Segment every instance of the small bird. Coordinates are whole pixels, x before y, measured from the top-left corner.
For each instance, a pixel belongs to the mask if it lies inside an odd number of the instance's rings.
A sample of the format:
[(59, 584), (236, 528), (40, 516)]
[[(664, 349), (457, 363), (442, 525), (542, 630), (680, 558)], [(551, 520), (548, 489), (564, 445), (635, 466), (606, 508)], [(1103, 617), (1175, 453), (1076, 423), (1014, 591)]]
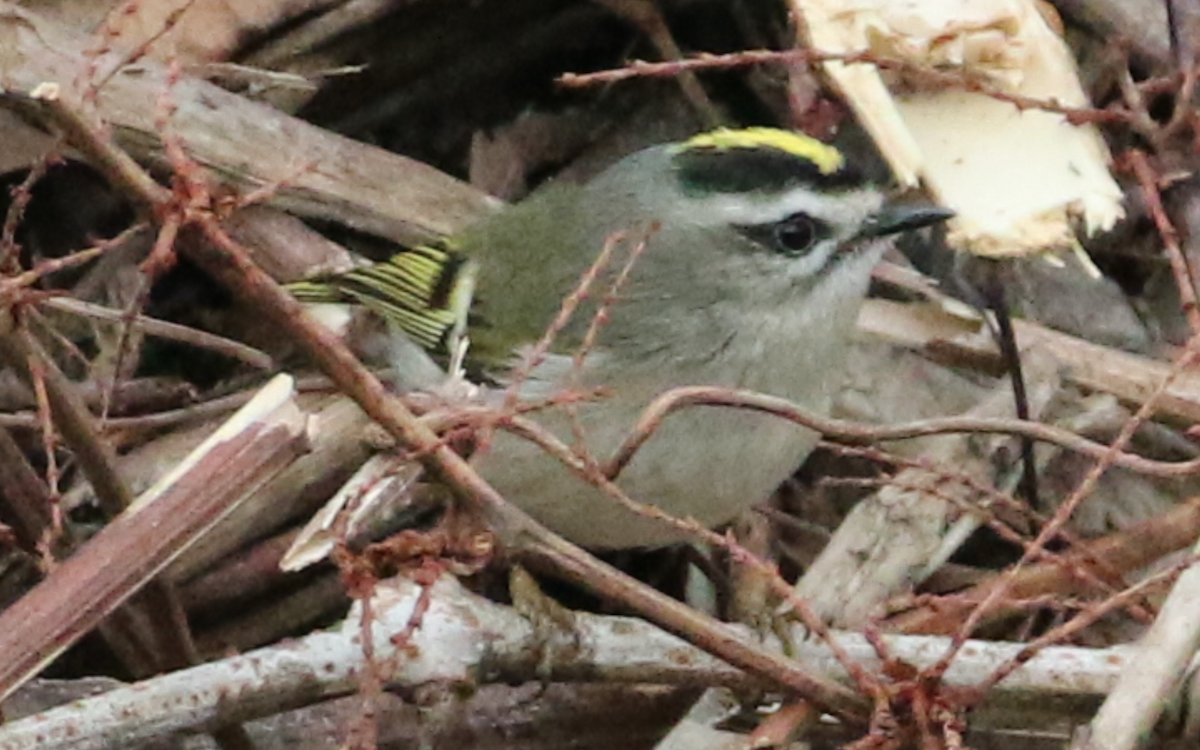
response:
[[(361, 304), (383, 317), (404, 341), (434, 352), (453, 353), (469, 337), (472, 374), (498, 387), (513, 386), (523, 400), (546, 399), (564, 391), (599, 392), (601, 397), (529, 413), (529, 417), (602, 462), (612, 455), (650, 401), (674, 387), (696, 385), (748, 389), (782, 397), (817, 413), (826, 411), (841, 377), (847, 345), (874, 266), (888, 245), (880, 238), (945, 221), (953, 212), (928, 204), (888, 202), (885, 191), (865, 180), (838, 149), (803, 135), (766, 127), (715, 131), (635, 152), (581, 186), (550, 183), (523, 201), (440, 243), (403, 251), (382, 263), (290, 286), (300, 301)], [(818, 440), (816, 433), (776, 417), (734, 408), (699, 407), (672, 413), (618, 476), (617, 484), (633, 499), (712, 528), (765, 498), (800, 465)], [(502, 431), (471, 459), (484, 478), (514, 503), (553, 530), (581, 546), (597, 549), (657, 547), (681, 541), (685, 534), (669, 523), (634, 513), (581, 479), (533, 443)], [(530, 345), (540, 339), (608, 242), (616, 248), (544, 358), (529, 362)]]

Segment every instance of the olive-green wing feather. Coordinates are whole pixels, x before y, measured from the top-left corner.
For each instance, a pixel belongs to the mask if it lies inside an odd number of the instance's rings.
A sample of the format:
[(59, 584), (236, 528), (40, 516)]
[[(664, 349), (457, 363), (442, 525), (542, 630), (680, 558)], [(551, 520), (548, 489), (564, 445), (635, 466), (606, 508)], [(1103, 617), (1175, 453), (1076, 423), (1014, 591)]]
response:
[[(455, 353), (469, 321), (471, 346), (468, 369), (483, 373), (508, 361), (519, 346), (538, 340), (555, 316), (565, 295), (575, 287), (580, 276), (601, 249), (603, 232), (595, 246), (577, 243), (571, 218), (578, 215), (581, 190), (577, 186), (555, 185), (556, 190), (540, 192), (473, 227), (455, 238), (399, 252), (387, 261), (347, 272), (292, 284), (287, 287), (301, 302), (361, 304), (384, 318), (433, 354)], [(570, 347), (576, 341), (564, 332), (564, 346)], [(581, 325), (589, 322), (585, 312)]]
[(401, 251), (386, 261), (339, 274), (290, 284), (286, 287), (299, 301), (310, 303), (361, 304), (401, 330), (424, 348), (435, 353), (452, 352), (465, 333), (477, 275), (477, 265), (447, 242)]

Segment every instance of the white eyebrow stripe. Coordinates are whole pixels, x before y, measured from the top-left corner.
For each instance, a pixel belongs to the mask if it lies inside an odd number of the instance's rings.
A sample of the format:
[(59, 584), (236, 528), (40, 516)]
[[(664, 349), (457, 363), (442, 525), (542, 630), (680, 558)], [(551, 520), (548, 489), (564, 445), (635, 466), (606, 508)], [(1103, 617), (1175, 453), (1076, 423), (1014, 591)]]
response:
[(868, 189), (851, 190), (831, 195), (814, 192), (809, 189), (796, 189), (769, 200), (750, 194), (744, 196), (732, 194), (711, 196), (692, 200), (688, 210), (698, 216), (701, 223), (707, 225), (733, 224), (752, 225), (774, 223), (796, 213), (803, 213), (833, 225), (836, 234), (845, 234), (846, 228), (856, 228), (882, 205), (883, 196), (879, 191)]

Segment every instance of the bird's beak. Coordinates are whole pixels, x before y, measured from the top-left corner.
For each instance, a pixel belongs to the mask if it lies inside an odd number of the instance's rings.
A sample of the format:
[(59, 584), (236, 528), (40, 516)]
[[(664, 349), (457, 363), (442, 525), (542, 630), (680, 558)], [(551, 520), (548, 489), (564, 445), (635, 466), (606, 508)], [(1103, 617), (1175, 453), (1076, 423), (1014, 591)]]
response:
[(864, 223), (858, 235), (858, 239), (865, 239), (881, 237), (928, 226), (942, 222), (954, 216), (955, 211), (926, 202), (916, 202), (906, 201), (886, 204)]

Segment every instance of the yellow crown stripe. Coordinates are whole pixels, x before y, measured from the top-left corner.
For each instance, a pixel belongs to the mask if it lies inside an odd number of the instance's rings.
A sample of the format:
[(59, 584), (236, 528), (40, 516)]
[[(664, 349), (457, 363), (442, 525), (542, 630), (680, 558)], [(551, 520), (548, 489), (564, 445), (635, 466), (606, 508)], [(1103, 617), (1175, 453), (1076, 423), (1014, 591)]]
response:
[(678, 150), (701, 149), (748, 149), (763, 148), (779, 150), (810, 162), (815, 165), (822, 174), (834, 174), (844, 166), (844, 157), (838, 149), (805, 135), (775, 128), (756, 127), (743, 129), (719, 129), (692, 137), (678, 146)]

